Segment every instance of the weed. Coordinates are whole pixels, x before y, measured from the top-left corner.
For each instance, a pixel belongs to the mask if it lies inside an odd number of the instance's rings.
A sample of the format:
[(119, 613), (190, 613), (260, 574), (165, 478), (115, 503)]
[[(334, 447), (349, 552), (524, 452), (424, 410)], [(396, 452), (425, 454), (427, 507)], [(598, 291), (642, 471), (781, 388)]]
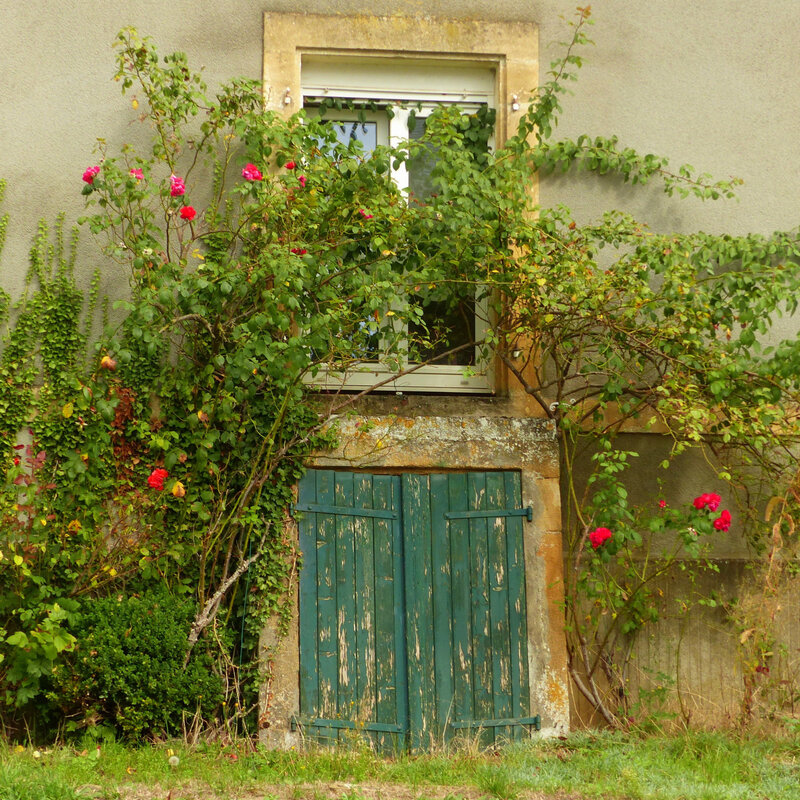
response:
[(501, 800), (516, 800), (519, 795), (519, 788), (509, 775), (506, 768), (499, 766), (479, 766), (475, 772), (475, 782), (480, 789), (491, 797)]

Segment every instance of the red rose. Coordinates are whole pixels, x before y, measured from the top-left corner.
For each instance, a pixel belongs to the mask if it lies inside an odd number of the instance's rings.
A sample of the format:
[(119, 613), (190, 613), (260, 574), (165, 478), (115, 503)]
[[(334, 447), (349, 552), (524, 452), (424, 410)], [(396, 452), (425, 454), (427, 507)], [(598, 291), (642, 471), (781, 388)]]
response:
[(696, 509), (701, 510), (707, 507), (712, 511), (716, 511), (721, 501), (720, 495), (713, 493), (705, 493), (694, 499), (693, 504)]
[(82, 175), (82, 179), (85, 183), (89, 184), (93, 184), (94, 178), (100, 171), (100, 167), (96, 165), (86, 169)]
[(168, 470), (161, 468), (155, 468), (151, 473), (147, 480), (148, 485), (152, 488), (158, 491), (163, 491), (165, 481), (169, 475)]
[(294, 161), (289, 161), (284, 165), (286, 169), (291, 170), (295, 169), (296, 165)]
[(602, 527), (598, 527), (589, 534), (589, 539), (594, 549), (596, 549), (602, 545), (605, 541), (612, 537), (612, 533), (608, 528)]
[(193, 220), (196, 216), (196, 210), (191, 206), (183, 206), (180, 210), (180, 217), (185, 220), (189, 221)]
[(693, 500), (693, 504), (696, 509), (701, 510), (705, 507), (707, 500), (708, 494), (704, 494), (697, 497)]
[(308, 253), (307, 249), (303, 248), (291, 248), (291, 253), (295, 254), (296, 255), (304, 255)]
[(713, 521), (713, 526), (715, 530), (725, 532), (729, 531), (731, 524), (731, 513), (726, 509), (721, 512), (719, 517)]

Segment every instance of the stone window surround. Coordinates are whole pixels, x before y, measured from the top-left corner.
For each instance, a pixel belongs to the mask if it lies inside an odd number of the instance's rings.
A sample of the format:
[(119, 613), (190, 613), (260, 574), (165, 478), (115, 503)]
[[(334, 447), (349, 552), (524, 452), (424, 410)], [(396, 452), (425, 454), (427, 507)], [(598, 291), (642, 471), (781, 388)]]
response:
[[(398, 63), (398, 73), (402, 76), (402, 64), (422, 63), (434, 72), (437, 62), (444, 67), (491, 67), (494, 73), (493, 105), (496, 109), (495, 141), (501, 144), (516, 129), (531, 92), (538, 82), (538, 26), (528, 22), (495, 22), (485, 20), (403, 16), (335, 15), (264, 12), (264, 32), (263, 87), (266, 109), (289, 115), (298, 112), (303, 104), (302, 66), (304, 57), (311, 56), (316, 64), (328, 56), (333, 63), (365, 58), (365, 69), (378, 58)], [(386, 384), (382, 391), (392, 392), (503, 395), (511, 388), (504, 369), (487, 363), (474, 375), (465, 376), (462, 369), (443, 365), (425, 367), (402, 378), (400, 382)], [(376, 373), (365, 369), (365, 379), (358, 375), (321, 375), (315, 382), (330, 388), (360, 390), (383, 378), (385, 372), (379, 367)], [(537, 201), (537, 185), (531, 187), (532, 200)]]

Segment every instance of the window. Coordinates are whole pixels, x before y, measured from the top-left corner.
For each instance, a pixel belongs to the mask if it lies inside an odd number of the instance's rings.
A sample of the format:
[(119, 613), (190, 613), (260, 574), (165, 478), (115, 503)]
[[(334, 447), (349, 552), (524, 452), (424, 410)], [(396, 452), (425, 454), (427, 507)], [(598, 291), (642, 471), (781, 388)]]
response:
[[(536, 27), (523, 23), (501, 23), (425, 18), (277, 14), (265, 13), (264, 83), (267, 106), (290, 113), (313, 105), (327, 105), (326, 117), (335, 122), (340, 140), (359, 139), (366, 153), (379, 144), (392, 144), (423, 135), (427, 117), (439, 104), (456, 104), (469, 113), (486, 106), (497, 110), (495, 136), (501, 142), (520, 105), (518, 99), (536, 85)], [(494, 390), (493, 365), (481, 360), (480, 348), (470, 347), (384, 384), (383, 389), (393, 391), (488, 393)], [(433, 299), (425, 305), (423, 321), (429, 328), (438, 322), (450, 332), (449, 341), (435, 345), (429, 354), (436, 357), (453, 347), (453, 341), (481, 341), (486, 324), (486, 302), (468, 302), (449, 310)], [(314, 381), (325, 388), (365, 389), (394, 374), (390, 369), (371, 358), (381, 350), (378, 336), (363, 361), (346, 375), (325, 372)], [(399, 187), (409, 192), (411, 202), (430, 193), (430, 159), (420, 159), (396, 170), (392, 176)], [(336, 98), (346, 105), (368, 100), (374, 110), (362, 115), (338, 111), (329, 104)], [(411, 338), (422, 331), (411, 327), (398, 333)]]
[[(366, 157), (379, 145), (388, 145), (423, 137), (428, 116), (441, 104), (456, 104), (466, 113), (475, 113), (482, 107), (494, 107), (494, 68), (490, 65), (438, 65), (427, 61), (398, 65), (394, 60), (385, 58), (327, 58), (311, 55), (301, 60), (302, 96), (303, 106), (311, 111), (315, 109), (332, 124), (339, 142), (359, 141)], [(402, 330), (390, 330), (391, 335), (409, 340), (433, 334), (434, 343), (424, 354), (430, 362), (380, 387), (387, 390), (483, 392), (491, 390), (491, 367), (480, 346), (486, 325), (487, 302), (471, 300), (451, 309), (443, 303), (432, 300), (424, 304), (422, 323)], [(314, 382), (330, 388), (365, 389), (378, 383), (398, 371), (380, 362), (380, 341), (344, 374), (323, 372)], [(399, 188), (408, 193), (409, 202), (421, 202), (433, 192), (431, 173), (436, 158), (420, 156), (392, 170), (392, 178)], [(437, 75), (436, 90), (429, 89), (431, 70)], [(372, 110), (355, 112), (353, 108), (366, 102)], [(416, 366), (413, 361), (405, 360), (400, 369)], [(470, 345), (447, 356), (447, 352), (460, 345)]]

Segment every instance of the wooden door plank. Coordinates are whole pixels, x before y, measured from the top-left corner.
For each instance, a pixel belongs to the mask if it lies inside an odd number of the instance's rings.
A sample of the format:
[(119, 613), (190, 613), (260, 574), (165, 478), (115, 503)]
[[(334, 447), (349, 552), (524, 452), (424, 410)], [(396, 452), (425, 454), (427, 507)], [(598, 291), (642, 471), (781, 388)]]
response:
[(443, 744), (447, 735), (447, 723), (452, 719), (453, 707), (453, 666), (451, 566), (448, 525), (444, 515), (449, 509), (449, 497), (448, 478), (447, 474), (432, 474), (429, 480), (430, 492), (431, 547), (432, 600), (433, 612), (433, 647), (436, 708), (436, 716), (432, 723), (432, 733), (437, 744)]
[[(395, 581), (401, 580), (395, 577), (394, 550), (394, 521), (387, 519), (374, 519), (373, 542), (375, 585), (375, 620), (374, 629), (376, 684), (376, 721), (386, 724), (398, 724), (397, 701), (397, 679), (396, 670), (397, 644), (395, 634)], [(376, 509), (389, 510), (394, 508), (395, 496), (393, 484), (399, 482), (395, 476), (373, 475), (373, 505)], [(377, 733), (374, 739), (380, 752), (392, 752), (399, 748), (397, 734)]]
[[(355, 517), (353, 522), (354, 528), (355, 570), (354, 578), (356, 639), (356, 717), (359, 721), (368, 722), (376, 721), (376, 700), (377, 692), (375, 650), (375, 614), (374, 519), (367, 517)], [(373, 477), (366, 472), (354, 475), (354, 492), (353, 501), (356, 508), (373, 508)]]
[[(336, 625), (337, 614), (336, 597), (336, 517), (331, 514), (317, 514), (317, 564), (318, 658), (319, 674), (318, 678), (319, 694), (317, 715), (323, 718), (334, 718), (337, 713), (337, 679), (338, 663)], [(320, 471), (316, 473), (317, 493), (317, 503), (333, 505), (335, 494), (335, 472)], [(324, 737), (327, 733), (321, 731), (319, 736)]]
[[(491, 719), (493, 715), (491, 643), (491, 627), (488, 564), (488, 520), (484, 518), (469, 519), (471, 606), (472, 618), (473, 678), (473, 703), (474, 719)], [(468, 476), (468, 511), (486, 510), (486, 474), (471, 472)], [(481, 736), (481, 745), (488, 746), (494, 743), (494, 730), (485, 730)]]
[[(299, 603), (300, 659), (300, 709), (301, 715), (313, 716), (319, 713), (319, 694), (318, 683), (319, 669), (317, 647), (319, 639), (318, 628), (317, 585), (317, 519), (314, 513), (301, 514), (299, 521), (299, 545), (302, 555), (302, 567), (299, 579)], [(302, 503), (316, 503), (316, 475), (313, 471), (307, 473), (301, 478), (298, 488), (298, 500)]]
[(423, 750), (431, 745), (431, 723), (435, 716), (435, 681), (432, 653), (433, 645), (429, 486), (427, 476), (405, 473), (402, 477), (403, 514), (405, 553), (406, 621), (408, 674), (408, 695), (410, 744), (413, 750)]
[[(337, 717), (347, 720), (354, 720), (356, 715), (356, 636), (354, 516), (336, 515), (336, 627), (338, 658), (337, 683)], [(335, 501), (337, 506), (352, 507), (354, 478), (352, 472), (336, 472)], [(340, 734), (340, 742), (346, 738), (346, 732), (343, 728)]]
[[(512, 717), (511, 658), (509, 635), (508, 578), (506, 535), (506, 518), (500, 517), (488, 520), (488, 566), (490, 605), (493, 714), (495, 719), (506, 719)], [(500, 510), (511, 508), (511, 503), (507, 502), (503, 472), (487, 472), (486, 477), (487, 508)], [(508, 727), (503, 726), (494, 728), (496, 740), (510, 740), (513, 731)]]
[[(399, 738), (398, 743), (405, 751), (408, 747), (410, 739), (409, 735), (408, 664), (406, 617), (405, 546), (401, 512), (392, 521), (393, 572), (394, 580), (395, 674), (397, 723), (405, 733)], [(400, 476), (392, 476), (392, 509), (402, 511), (402, 484)]]
[[(470, 583), (470, 553), (469, 522), (465, 519), (453, 519), (449, 523), (451, 570), (451, 585), (453, 628), (453, 722), (474, 719), (473, 686), (472, 621)], [(468, 511), (467, 475), (462, 472), (448, 475), (449, 505), (451, 511)]]

